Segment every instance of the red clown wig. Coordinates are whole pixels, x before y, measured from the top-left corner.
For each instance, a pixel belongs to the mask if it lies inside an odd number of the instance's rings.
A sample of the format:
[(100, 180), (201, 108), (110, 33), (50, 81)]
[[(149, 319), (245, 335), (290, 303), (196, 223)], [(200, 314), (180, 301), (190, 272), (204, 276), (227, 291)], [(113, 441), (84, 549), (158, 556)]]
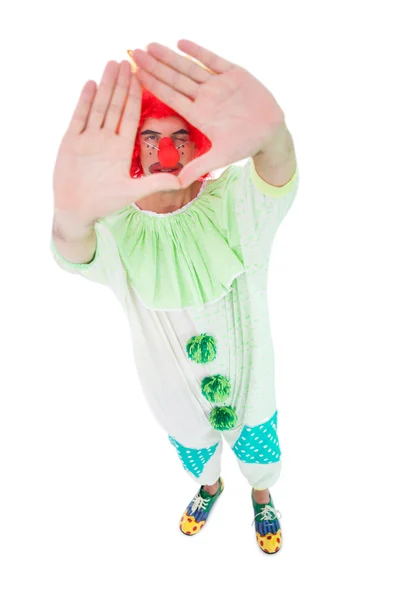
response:
[[(190, 138), (195, 144), (195, 158), (209, 151), (212, 145), (209, 139), (196, 128), (191, 125), (191, 124), (173, 109), (165, 104), (148, 90), (143, 87), (142, 94), (142, 99), (141, 114), (138, 126), (137, 134), (135, 142), (130, 171), (130, 177), (135, 178), (143, 176), (144, 172), (140, 160), (140, 138), (139, 134), (145, 120), (149, 118), (153, 118), (160, 119), (172, 116), (176, 116), (184, 120), (188, 127), (190, 134)], [(210, 173), (205, 174), (197, 179), (202, 181), (210, 177)]]

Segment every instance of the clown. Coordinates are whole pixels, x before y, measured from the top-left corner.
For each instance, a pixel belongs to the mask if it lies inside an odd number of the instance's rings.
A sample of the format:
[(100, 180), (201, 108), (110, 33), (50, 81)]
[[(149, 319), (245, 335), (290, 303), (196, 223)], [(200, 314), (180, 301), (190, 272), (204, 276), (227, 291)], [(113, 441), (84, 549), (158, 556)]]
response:
[[(150, 44), (146, 51), (128, 51), (135, 65), (108, 63), (99, 90), (90, 83), (86, 85), (59, 151), (54, 174), (55, 210), (51, 246), (53, 255), (60, 268), (111, 288), (128, 317), (139, 381), (153, 414), (166, 433), (188, 475), (201, 486), (181, 517), (180, 530), (188, 536), (200, 532), (225, 485), (221, 477), (221, 456), (223, 440), (232, 448), (241, 471), (252, 488), (251, 494), (257, 543), (264, 553), (276, 553), (281, 545), (281, 526), (269, 490), (277, 481), (282, 467), (274, 383), (274, 354), (267, 307), (267, 277), (273, 239), (296, 195), (299, 181), (293, 143), (285, 124), (284, 114), (269, 91), (248, 72), (190, 41), (182, 40), (178, 45), (188, 56), (182, 56), (159, 44)], [(211, 171), (227, 166), (218, 178), (211, 177)], [(247, 158), (244, 165), (233, 164)]]

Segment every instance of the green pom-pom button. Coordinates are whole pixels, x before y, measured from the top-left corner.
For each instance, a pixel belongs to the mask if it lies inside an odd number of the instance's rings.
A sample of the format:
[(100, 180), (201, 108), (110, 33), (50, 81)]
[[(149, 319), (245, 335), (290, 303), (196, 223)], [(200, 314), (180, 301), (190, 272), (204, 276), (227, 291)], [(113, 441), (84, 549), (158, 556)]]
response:
[(231, 383), (227, 378), (223, 376), (218, 374), (204, 378), (201, 383), (202, 394), (206, 397), (208, 401), (215, 403), (222, 402), (227, 399), (230, 393), (231, 387)]
[(211, 424), (214, 429), (219, 430), (228, 430), (234, 428), (237, 423), (238, 418), (234, 407), (225, 406), (221, 407), (216, 407), (211, 411), (209, 419)]
[(213, 337), (206, 334), (201, 334), (191, 338), (186, 346), (187, 353), (190, 359), (198, 363), (207, 363), (213, 361), (216, 357), (216, 343)]

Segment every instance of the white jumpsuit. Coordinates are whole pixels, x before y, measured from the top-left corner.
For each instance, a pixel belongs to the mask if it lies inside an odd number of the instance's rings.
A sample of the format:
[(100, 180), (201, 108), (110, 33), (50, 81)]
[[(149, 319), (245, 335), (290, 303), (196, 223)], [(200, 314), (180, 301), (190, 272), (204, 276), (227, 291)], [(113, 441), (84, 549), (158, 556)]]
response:
[[(93, 260), (86, 264), (70, 263), (59, 254), (51, 237), (51, 251), (58, 265), (69, 273), (76, 273), (112, 289), (124, 309), (130, 324), (134, 356), (142, 389), (156, 420), (167, 433), (189, 475), (201, 485), (212, 485), (220, 476), (222, 435), (236, 455), (240, 468), (250, 485), (256, 489), (270, 488), (280, 476), (281, 455), (277, 431), (277, 416), (274, 382), (274, 353), (270, 330), (267, 300), (267, 276), (272, 242), (279, 226), (294, 200), (298, 187), (298, 167), (286, 186), (275, 187), (265, 182), (256, 172), (253, 161), (250, 157), (243, 165), (231, 165), (218, 178), (205, 181), (196, 198), (177, 211), (165, 214), (141, 210), (134, 203), (110, 216), (95, 222), (97, 245)], [(198, 360), (201, 339), (207, 339), (210, 354)]]

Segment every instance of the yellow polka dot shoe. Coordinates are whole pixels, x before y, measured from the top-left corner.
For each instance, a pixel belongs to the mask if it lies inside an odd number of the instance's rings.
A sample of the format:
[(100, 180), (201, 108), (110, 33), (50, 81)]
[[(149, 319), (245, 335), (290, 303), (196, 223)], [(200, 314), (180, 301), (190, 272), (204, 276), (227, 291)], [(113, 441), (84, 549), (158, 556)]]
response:
[(219, 487), (215, 495), (211, 495), (204, 490), (202, 485), (201, 487), (196, 495), (189, 504), (184, 513), (180, 521), (180, 530), (186, 535), (194, 535), (202, 529), (208, 518), (212, 508), (221, 494), (224, 488), (224, 483), (221, 477), (219, 479)]
[(271, 554), (278, 552), (281, 546), (281, 542), (282, 538), (281, 533), (281, 529), (277, 514), (280, 511), (276, 511), (270, 493), (270, 501), (266, 504), (258, 504), (254, 498), (254, 490), (252, 490), (252, 500), (255, 518), (254, 519), (257, 543), (263, 552)]

